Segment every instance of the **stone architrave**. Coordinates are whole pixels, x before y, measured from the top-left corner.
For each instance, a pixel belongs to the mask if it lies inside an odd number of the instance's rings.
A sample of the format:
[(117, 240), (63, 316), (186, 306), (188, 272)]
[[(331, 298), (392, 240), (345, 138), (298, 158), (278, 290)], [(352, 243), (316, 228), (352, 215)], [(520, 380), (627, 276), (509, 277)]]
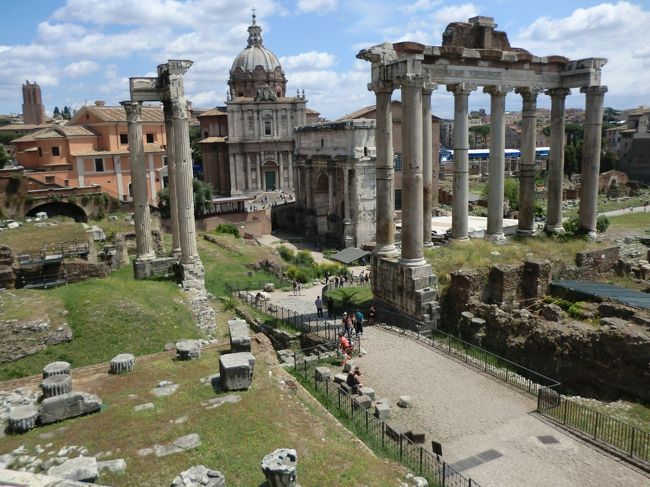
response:
[(562, 210), (565, 142), (565, 99), (572, 92), (565, 88), (556, 88), (545, 92), (551, 97), (550, 152), (548, 164), (548, 188), (547, 211), (545, 229), (546, 233), (564, 233), (562, 222)]
[(297, 487), (297, 454), (296, 450), (283, 448), (284, 449), (278, 449), (264, 457), (262, 461), (262, 469), (267, 481), (268, 487)]
[(454, 150), (453, 173), (452, 214), (452, 231), (451, 235), (453, 239), (464, 240), (468, 239), (468, 227), (469, 175), (469, 161), (468, 157), (469, 143), (468, 116), (468, 102), (469, 94), (477, 88), (467, 83), (461, 83), (447, 86), (447, 90), (454, 94)]
[(145, 157), (145, 152), (142, 131), (142, 106), (140, 102), (126, 101), (121, 103), (125, 110), (127, 118), (129, 147), (129, 160), (132, 184), (133, 203), (135, 211), (135, 224), (137, 260), (147, 260), (156, 257), (153, 249), (151, 233), (151, 222), (147, 184)]
[(433, 83), (425, 83), (423, 87), (422, 96), (422, 117), (423, 139), (423, 163), (422, 167), (423, 177), (423, 243), (424, 247), (432, 247), (432, 214), (434, 198), (434, 173), (433, 154), (431, 97), (432, 93), (438, 86)]
[(220, 356), (219, 362), (220, 372), (220, 380), (222, 388), (229, 391), (238, 390), (247, 390), (251, 385), (254, 372), (255, 360), (254, 356), (249, 352), (241, 352), (239, 353), (233, 353)]
[(522, 95), (522, 140), (521, 161), (519, 173), (520, 177), (518, 223), (517, 233), (524, 235), (532, 235), (534, 231), (534, 210), (536, 166), (536, 114), (537, 98), (540, 88), (517, 88), (516, 93)]
[(586, 95), (583, 154), (581, 176), (579, 216), (580, 230), (588, 234), (591, 239), (596, 237), (598, 186), (600, 163), (604, 95), (608, 90), (606, 86), (590, 86), (581, 88), (580, 92)]
[(400, 78), (402, 94), (402, 129), (403, 151), (402, 196), (402, 240), (400, 264), (407, 266), (418, 266), (426, 263), (423, 257), (423, 154), (422, 92), (426, 80), (418, 74), (406, 74)]
[(391, 98), (393, 90), (393, 83), (377, 83), (368, 85), (368, 89), (374, 91), (376, 96), (376, 111), (377, 115), (376, 138), (376, 239), (375, 254), (379, 256), (395, 256), (397, 252), (394, 241), (394, 170), (392, 132), (392, 107)]
[(82, 392), (68, 392), (68, 393), (44, 399), (41, 404), (40, 411), (40, 420), (41, 424), (48, 424), (70, 418), (99, 411), (102, 406), (102, 401), (95, 395)]
[(176, 194), (176, 160), (174, 151), (175, 147), (174, 141), (175, 139), (172, 120), (172, 107), (170, 101), (166, 100), (163, 103), (163, 109), (165, 118), (167, 162), (169, 205), (172, 239), (172, 255), (177, 258), (181, 256), (178, 204), (178, 200)]
[(505, 239), (503, 228), (504, 183), (505, 173), (505, 100), (507, 92), (511, 91), (511, 88), (502, 86), (491, 86), (483, 88), (485, 93), (489, 93), (491, 97), (490, 126), (490, 140), (488, 210), (487, 230), (484, 235), (486, 239), (495, 241)]

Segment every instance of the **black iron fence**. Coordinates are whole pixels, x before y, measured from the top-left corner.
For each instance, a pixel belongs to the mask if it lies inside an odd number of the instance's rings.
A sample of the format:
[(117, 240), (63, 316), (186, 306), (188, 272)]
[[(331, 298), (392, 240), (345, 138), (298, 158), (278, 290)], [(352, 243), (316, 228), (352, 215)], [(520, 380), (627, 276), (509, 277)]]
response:
[[(316, 380), (315, 368), (321, 364), (305, 355), (299, 357), (294, 354), (294, 373), (299, 380), (310, 389), (325, 406), (338, 417), (346, 422), (348, 427), (360, 438), (373, 449), (405, 465), (418, 475), (424, 477), (434, 485), (448, 487), (480, 487), (478, 483), (465, 477), (448, 464), (422, 446), (415, 443), (404, 434), (393, 429), (386, 423), (372, 414), (370, 410), (364, 407), (355, 398), (359, 396), (350, 395), (331, 380)], [(308, 354), (310, 350), (303, 350), (302, 353)]]
[(604, 414), (594, 409), (562, 396), (557, 391), (547, 388), (541, 388), (538, 395), (537, 412), (547, 417), (552, 418), (566, 427), (574, 429), (586, 435), (593, 440), (604, 443), (614, 448), (622, 454), (633, 459), (638, 460), (646, 464), (650, 461), (650, 432), (645, 431)]
[[(343, 327), (334, 321), (315, 317), (309, 314), (301, 314), (279, 305), (274, 304), (259, 298), (252, 292), (236, 290), (227, 285), (232, 293), (243, 302), (281, 321), (290, 327), (305, 333), (316, 333), (324, 338), (329, 342), (336, 344), (338, 339), (339, 333), (343, 331)], [(359, 351), (361, 347), (361, 341), (360, 337), (356, 337), (353, 343), (355, 350)]]

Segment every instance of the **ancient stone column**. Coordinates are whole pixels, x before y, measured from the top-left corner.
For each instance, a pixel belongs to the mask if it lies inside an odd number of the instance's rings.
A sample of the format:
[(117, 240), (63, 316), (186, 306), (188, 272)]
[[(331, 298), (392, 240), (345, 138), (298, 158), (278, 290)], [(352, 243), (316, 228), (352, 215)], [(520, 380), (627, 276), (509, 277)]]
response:
[(200, 262), (197, 249), (193, 193), (193, 173), (190, 142), (189, 137), (189, 123), (187, 109), (187, 99), (183, 96), (171, 98), (174, 139), (174, 152), (176, 160), (176, 192), (178, 199), (179, 231), (181, 250), (181, 264), (192, 264)]
[(582, 87), (580, 91), (586, 95), (583, 156), (581, 175), (580, 195), (579, 218), (580, 229), (586, 233), (592, 238), (596, 238), (597, 207), (598, 185), (600, 164), (603, 106), (604, 96), (607, 91), (607, 86)]
[(550, 149), (549, 163), (548, 172), (548, 186), (547, 213), (545, 227), (545, 232), (550, 233), (564, 233), (562, 222), (562, 210), (565, 142), (565, 102), (566, 96), (570, 94), (570, 90), (565, 88), (555, 88), (545, 92), (551, 97)]
[(144, 145), (142, 133), (142, 105), (138, 102), (126, 101), (121, 103), (126, 112), (128, 128), (129, 152), (131, 179), (132, 185), (133, 203), (135, 211), (135, 224), (137, 260), (147, 260), (155, 257), (152, 244), (150, 211), (148, 197), (146, 170), (144, 156)]
[(402, 265), (414, 266), (426, 264), (423, 255), (423, 147), (422, 98), (424, 79), (421, 75), (406, 75), (400, 78), (402, 93), (402, 131), (403, 153), (402, 198), (402, 240), (400, 261)]
[(504, 187), (505, 167), (505, 102), (506, 94), (511, 89), (503, 86), (489, 86), (484, 88), (484, 92), (491, 94), (490, 131), (490, 145), (488, 193), (488, 211), (487, 230), (484, 238), (495, 241), (504, 239), (503, 224)]
[(344, 220), (349, 223), (351, 219), (350, 216), (350, 205), (349, 182), (349, 173), (348, 169), (345, 165), (343, 168), (343, 175), (344, 197)]
[(176, 192), (176, 173), (175, 175), (176, 162), (174, 152), (174, 135), (172, 117), (172, 107), (170, 101), (164, 101), (163, 105), (165, 121), (168, 183), (169, 203), (171, 227), (172, 239), (172, 256), (179, 257), (181, 253), (179, 229), (178, 208), (178, 204)]
[(533, 88), (517, 88), (516, 92), (522, 96), (523, 103), (522, 114), (522, 139), (521, 162), (519, 170), (520, 177), (518, 222), (517, 234), (532, 235), (534, 231), (534, 208), (536, 165), (536, 106), (537, 96), (540, 90)]
[(336, 211), (336, 205), (334, 197), (335, 181), (336, 174), (334, 165), (329, 168), (328, 175), (328, 210), (329, 214), (334, 214)]
[(422, 115), (423, 137), (423, 232), (423, 243), (424, 247), (431, 247), (433, 244), (431, 239), (432, 221), (431, 223), (434, 196), (433, 191), (434, 170), (433, 157), (431, 97), (432, 91), (438, 86), (433, 83), (425, 83), (422, 94)]
[(394, 242), (394, 169), (392, 135), (392, 106), (391, 99), (393, 88), (392, 83), (384, 82), (383, 83), (369, 84), (369, 88), (375, 92), (376, 98), (376, 225), (376, 237), (375, 254), (381, 256), (392, 256), (398, 254)]
[(468, 238), (468, 227), (469, 169), (468, 150), (469, 142), (468, 119), (468, 98), (471, 91), (476, 90), (475, 86), (464, 83), (447, 85), (447, 91), (454, 93), (454, 144), (452, 214), (452, 239), (463, 240)]

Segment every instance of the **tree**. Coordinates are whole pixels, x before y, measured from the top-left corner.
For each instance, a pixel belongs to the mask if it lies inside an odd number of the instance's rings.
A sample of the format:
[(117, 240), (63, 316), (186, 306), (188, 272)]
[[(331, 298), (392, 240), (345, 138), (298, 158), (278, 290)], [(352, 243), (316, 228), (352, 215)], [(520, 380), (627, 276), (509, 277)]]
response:
[(618, 121), (617, 116), (620, 115), (620, 112), (610, 107), (605, 107), (603, 111), (603, 121), (605, 122), (614, 123)]
[(55, 106), (53, 113), (53, 117), (57, 119), (61, 118), (62, 116), (61, 112), (58, 106)]
[(192, 157), (194, 164), (198, 165), (202, 165), (202, 148), (200, 143), (199, 143), (202, 138), (201, 135), (201, 130), (200, 126), (190, 126), (189, 134), (190, 136), (190, 142), (192, 153)]
[(72, 118), (71, 109), (67, 106), (65, 106), (63, 110), (63, 111), (62, 115), (64, 119), (69, 120)]
[[(519, 194), (519, 180), (511, 178), (506, 178), (504, 181), (504, 200), (508, 202), (509, 205), (512, 210), (518, 210)], [(489, 185), (487, 185), (483, 188), (482, 195), (483, 198), (487, 198), (489, 194)]]
[(6, 151), (4, 147), (4, 145), (0, 144), (0, 169), (3, 168), (6, 164), (10, 162), (10, 158)]
[(565, 174), (570, 178), (572, 174), (576, 173), (578, 170), (578, 163), (576, 153), (576, 149), (574, 145), (567, 144), (565, 147), (565, 151), (564, 170)]
[(577, 141), (583, 139), (583, 128), (581, 125), (573, 123), (567, 123), (565, 126), (565, 132), (567, 136), (567, 145), (576, 145)]
[(604, 151), (601, 155), (601, 159), (600, 170), (601, 172), (605, 172), (616, 168), (616, 158), (614, 154), (608, 151)]
[[(212, 198), (212, 188), (210, 184), (193, 178), (194, 214), (196, 215), (204, 215), (209, 208)], [(169, 189), (165, 188), (158, 193), (159, 201), (158, 206), (160, 213), (163, 218), (170, 218)]]
[(474, 135), (475, 145), (474, 143), (476, 149), (479, 144), (483, 148), (487, 147), (488, 141), (488, 136), (490, 132), (490, 125), (478, 125), (476, 126), (469, 127), (469, 131)]

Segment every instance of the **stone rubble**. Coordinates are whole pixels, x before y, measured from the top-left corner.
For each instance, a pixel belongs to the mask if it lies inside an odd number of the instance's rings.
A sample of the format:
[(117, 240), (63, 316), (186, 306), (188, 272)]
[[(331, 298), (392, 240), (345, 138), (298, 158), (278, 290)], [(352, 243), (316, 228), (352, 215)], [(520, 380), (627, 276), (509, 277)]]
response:
[(49, 475), (60, 477), (65, 479), (86, 482), (93, 482), (98, 478), (99, 474), (97, 460), (93, 457), (87, 457), (81, 456), (67, 460), (60, 465), (51, 467), (48, 471)]
[(208, 409), (213, 409), (226, 404), (236, 403), (240, 401), (242, 397), (235, 395), (229, 395), (221, 397), (213, 398), (206, 401), (201, 402), (201, 405)]
[(155, 409), (155, 405), (154, 404), (150, 402), (151, 403), (146, 403), (138, 405), (137, 405), (133, 408), (136, 412)]
[(106, 471), (117, 474), (122, 474), (125, 472), (127, 465), (125, 459), (113, 459), (115, 460), (98, 461), (97, 465), (99, 473), (101, 473), (106, 470)]
[(35, 405), (39, 395), (39, 393), (29, 391), (22, 388), (18, 388), (12, 391), (0, 391), (0, 422), (8, 421), (9, 414), (11, 407)]
[(174, 479), (170, 485), (170, 487), (225, 487), (226, 485), (224, 476), (221, 472), (209, 469), (202, 465), (196, 465), (182, 472), (176, 477)]
[(156, 387), (151, 390), (151, 393), (157, 397), (161, 397), (168, 396), (176, 392), (179, 386), (178, 384), (174, 384), (169, 381), (161, 381)]
[(162, 457), (181, 452), (198, 448), (201, 444), (200, 435), (193, 433), (178, 438), (169, 444), (163, 445), (157, 444), (150, 448), (145, 448), (138, 450), (137, 454), (140, 456), (146, 456), (154, 454), (158, 457)]

